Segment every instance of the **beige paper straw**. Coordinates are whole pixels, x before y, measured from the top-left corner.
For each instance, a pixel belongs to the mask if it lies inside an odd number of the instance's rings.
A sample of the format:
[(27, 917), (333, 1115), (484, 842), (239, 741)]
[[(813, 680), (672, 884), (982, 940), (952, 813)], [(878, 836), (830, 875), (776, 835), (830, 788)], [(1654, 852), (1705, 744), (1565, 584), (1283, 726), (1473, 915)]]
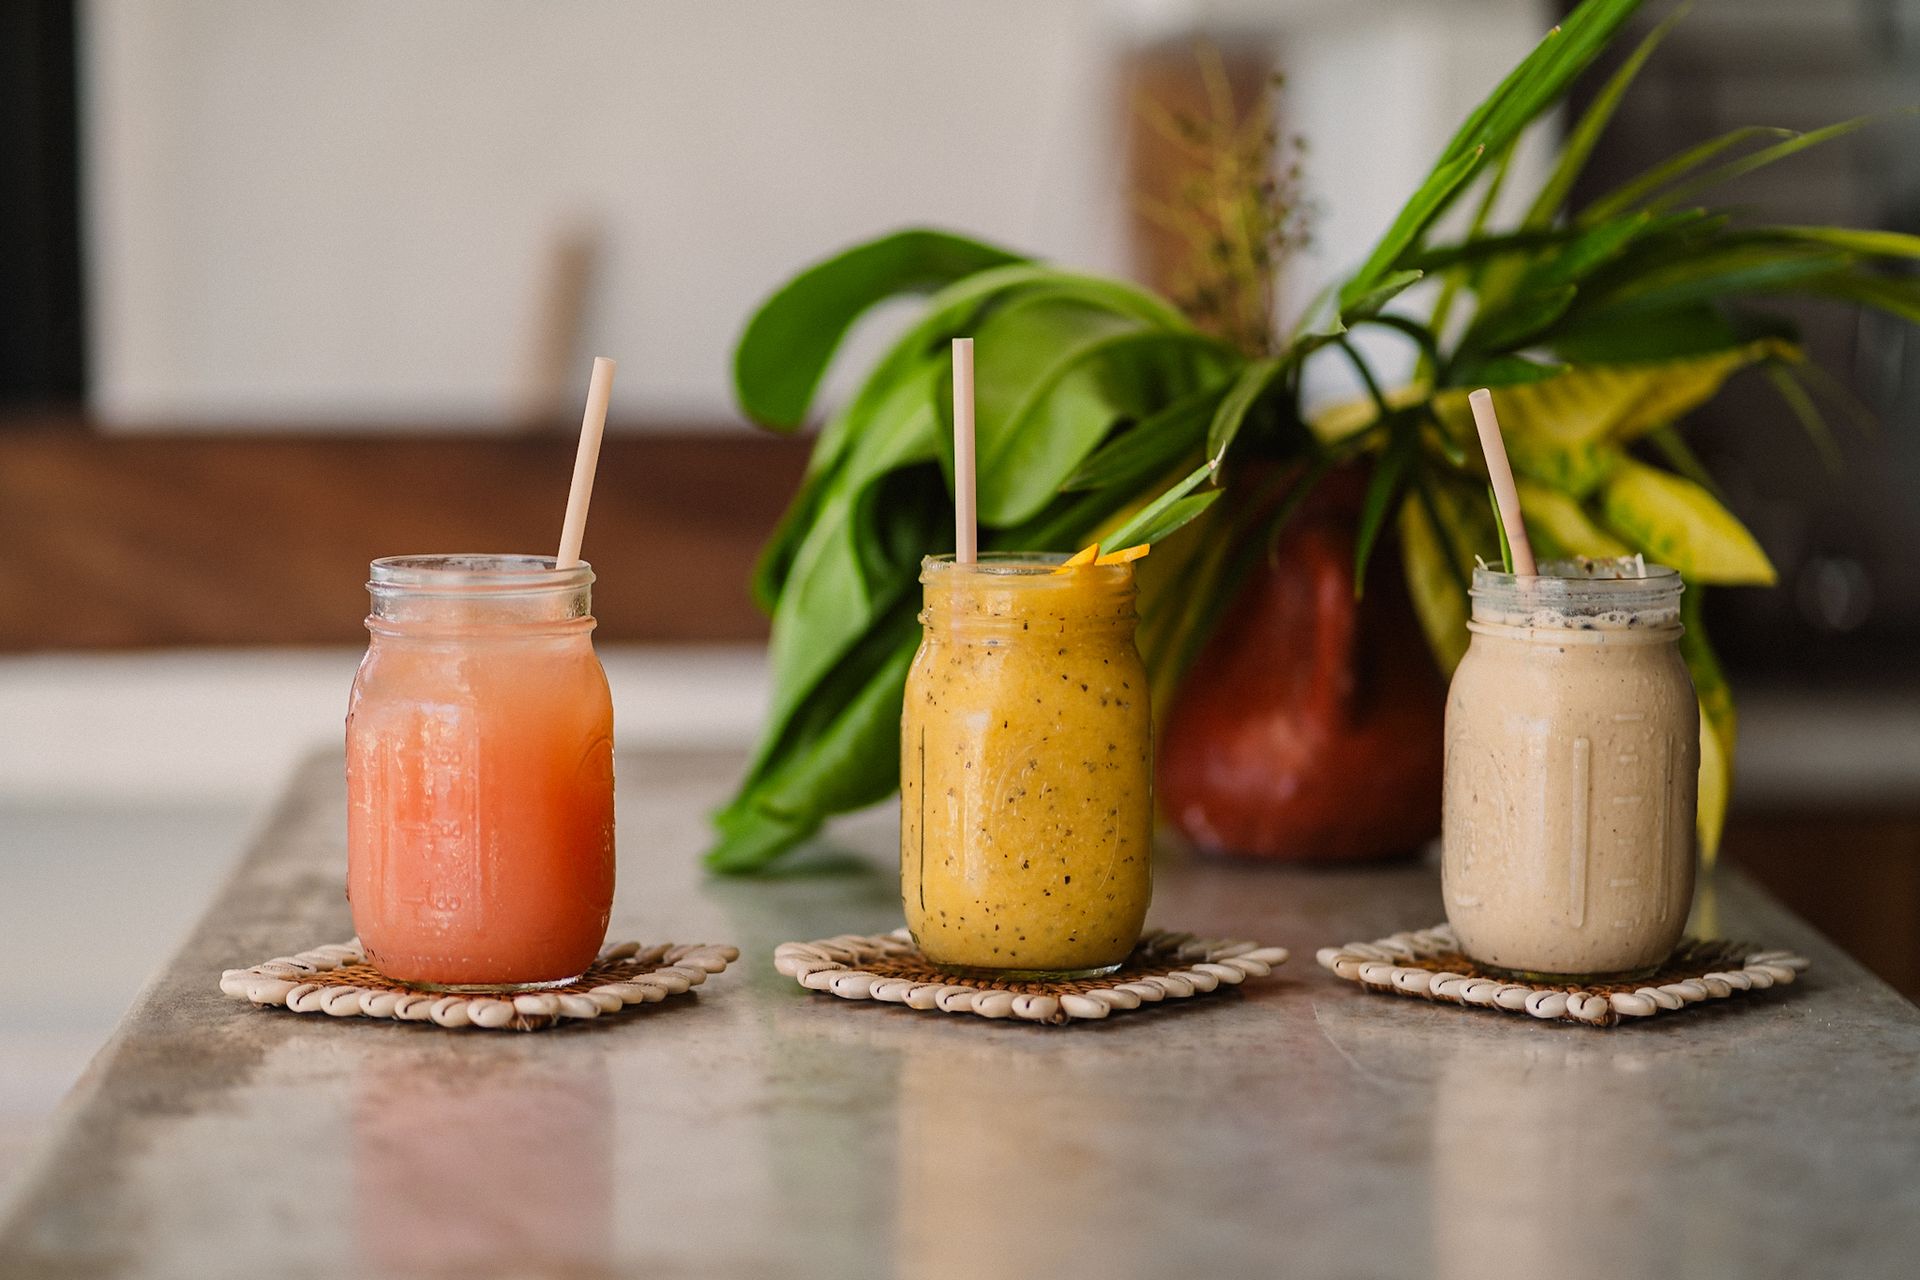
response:
[(1524, 524), (1516, 484), (1500, 430), (1490, 390), (1483, 388), (1470, 393), (1469, 401), (1485, 456), (1501, 522), (1506, 534), (1516, 577), (1537, 577), (1537, 567)]
[(956, 512), (956, 563), (971, 564), (977, 560), (977, 523), (975, 433), (974, 346), (972, 338), (957, 338), (952, 343), (954, 412), (954, 485)]
[(596, 357), (594, 361), (559, 549), (556, 558), (556, 569), (568, 569), (578, 566), (598, 456), (602, 442), (616, 362), (607, 357)]

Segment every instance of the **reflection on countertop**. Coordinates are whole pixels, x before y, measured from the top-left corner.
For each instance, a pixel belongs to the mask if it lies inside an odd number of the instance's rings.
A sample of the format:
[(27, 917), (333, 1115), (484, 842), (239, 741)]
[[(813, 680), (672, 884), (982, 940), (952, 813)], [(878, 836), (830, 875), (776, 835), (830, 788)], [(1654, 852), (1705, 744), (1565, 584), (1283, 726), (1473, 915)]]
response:
[[(1065, 1029), (994, 1023), (818, 997), (776, 973), (767, 960), (775, 942), (890, 927), (899, 916), (888, 811), (867, 813), (771, 877), (715, 880), (697, 869), (705, 812), (731, 781), (738, 753), (631, 753), (619, 763), (629, 831), (614, 929), (627, 937), (739, 943), (744, 960), (687, 1000), (529, 1037), (308, 1017), (235, 1005), (216, 993), (219, 968), (348, 928), (332, 884), (341, 855), (341, 782), (329, 759), (315, 760), (187, 949), (135, 1011), (0, 1234), (0, 1269), (60, 1268), (102, 1275), (403, 1275), (452, 1266), (472, 1275), (659, 1273), (834, 1277), (1273, 1275), (1539, 1276), (1896, 1274), (1920, 1246), (1920, 1108), (1907, 1085), (1920, 1054), (1920, 1013), (1735, 874), (1718, 877), (1715, 913), (1723, 929), (1802, 951), (1814, 960), (1805, 981), (1753, 1000), (1603, 1032), (1368, 995), (1313, 968), (1313, 949), (1437, 919), (1437, 879), (1429, 862), (1345, 871), (1253, 868), (1168, 854), (1159, 868), (1155, 922), (1287, 945), (1297, 958), (1271, 978), (1185, 1005)], [(198, 1224), (220, 1222), (218, 1251)]]

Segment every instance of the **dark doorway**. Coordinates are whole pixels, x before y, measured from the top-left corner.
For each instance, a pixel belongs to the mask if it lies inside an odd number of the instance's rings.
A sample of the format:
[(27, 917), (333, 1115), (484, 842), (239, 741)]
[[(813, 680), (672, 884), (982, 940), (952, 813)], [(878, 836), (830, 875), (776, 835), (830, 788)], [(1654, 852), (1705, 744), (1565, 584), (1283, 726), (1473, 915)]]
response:
[(0, 409), (75, 408), (84, 396), (85, 369), (79, 190), (76, 31), (75, 0), (5, 0), (0, 3)]

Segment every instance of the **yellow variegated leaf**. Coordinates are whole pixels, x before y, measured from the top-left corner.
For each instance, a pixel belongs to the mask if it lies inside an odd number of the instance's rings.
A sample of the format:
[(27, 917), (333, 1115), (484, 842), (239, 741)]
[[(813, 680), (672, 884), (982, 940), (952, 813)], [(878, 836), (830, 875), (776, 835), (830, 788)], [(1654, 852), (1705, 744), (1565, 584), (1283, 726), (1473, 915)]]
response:
[(1598, 499), (1605, 522), (1618, 534), (1653, 561), (1676, 568), (1690, 582), (1735, 585), (1772, 585), (1777, 575), (1753, 535), (1704, 488), (1687, 479), (1623, 458), (1603, 486)]
[(1592, 520), (1578, 502), (1563, 493), (1534, 482), (1519, 480), (1518, 487), (1523, 515), (1537, 555), (1545, 559), (1577, 556), (1608, 558), (1633, 554), (1631, 549)]
[[(1676, 419), (1713, 396), (1732, 372), (1766, 358), (1797, 358), (1797, 348), (1773, 338), (1722, 351), (1661, 362), (1581, 366), (1554, 377), (1499, 389), (1495, 399), (1508, 451), (1517, 472), (1582, 498), (1601, 483), (1618, 455), (1617, 447)], [(1474, 430), (1465, 387), (1436, 393), (1434, 408), (1452, 432), (1470, 441)]]
[(1743, 368), (1767, 359), (1799, 360), (1800, 350), (1791, 343), (1769, 337), (1729, 351), (1656, 364), (1652, 368), (1667, 371), (1650, 383), (1644, 397), (1610, 434), (1616, 442), (1624, 443), (1674, 421), (1714, 396), (1728, 377)]
[(1731, 725), (1724, 738), (1702, 704), (1700, 725), (1700, 755), (1696, 824), (1702, 858), (1711, 866), (1716, 857), (1724, 826), (1731, 786)]
[(1737, 718), (1730, 690), (1703, 628), (1701, 591), (1693, 589), (1683, 596), (1681, 609), (1685, 629), (1680, 644), (1700, 706), (1700, 763), (1696, 820), (1702, 854), (1710, 864), (1717, 853), (1729, 800), (1737, 733)]
[(1464, 654), (1468, 641), (1468, 600), (1461, 587), (1462, 572), (1445, 549), (1417, 497), (1409, 496), (1401, 505), (1397, 520), (1405, 579), (1414, 608), (1437, 662), (1449, 676)]

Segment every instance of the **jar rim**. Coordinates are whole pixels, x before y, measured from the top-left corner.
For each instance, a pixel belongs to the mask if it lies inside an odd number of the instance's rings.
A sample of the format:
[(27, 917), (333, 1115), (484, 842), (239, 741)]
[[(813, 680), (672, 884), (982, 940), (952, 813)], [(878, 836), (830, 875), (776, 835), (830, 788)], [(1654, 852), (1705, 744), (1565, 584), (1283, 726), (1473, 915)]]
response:
[[(976, 573), (1010, 585), (1021, 581), (1065, 583), (1072, 580), (1066, 575), (1056, 575), (1055, 571), (1071, 556), (1058, 552), (994, 551), (980, 553), (975, 561), (960, 565), (952, 552), (922, 558), (922, 581), (926, 582), (936, 575)], [(1118, 582), (1132, 577), (1132, 564), (1086, 565), (1076, 567), (1098, 574), (1100, 579)]]
[(1471, 628), (1486, 626), (1552, 630), (1639, 630), (1678, 635), (1681, 598), (1685, 585), (1680, 573), (1670, 567), (1646, 564), (1641, 556), (1606, 559), (1569, 559), (1544, 562), (1538, 575), (1523, 576), (1482, 568), (1474, 570), (1471, 588)]
[(444, 553), (382, 557), (371, 561), (368, 588), (371, 592), (401, 591), (410, 593), (476, 595), (512, 595), (577, 591), (592, 584), (596, 577), (587, 561), (566, 569), (557, 569), (555, 556), (506, 553)]
[(1536, 575), (1524, 576), (1490, 568), (1476, 568), (1472, 574), (1475, 594), (1485, 589), (1504, 593), (1518, 591), (1579, 592), (1634, 592), (1679, 589), (1684, 586), (1680, 572), (1669, 566), (1645, 563), (1641, 556), (1602, 559), (1580, 558), (1550, 560), (1540, 563)]

